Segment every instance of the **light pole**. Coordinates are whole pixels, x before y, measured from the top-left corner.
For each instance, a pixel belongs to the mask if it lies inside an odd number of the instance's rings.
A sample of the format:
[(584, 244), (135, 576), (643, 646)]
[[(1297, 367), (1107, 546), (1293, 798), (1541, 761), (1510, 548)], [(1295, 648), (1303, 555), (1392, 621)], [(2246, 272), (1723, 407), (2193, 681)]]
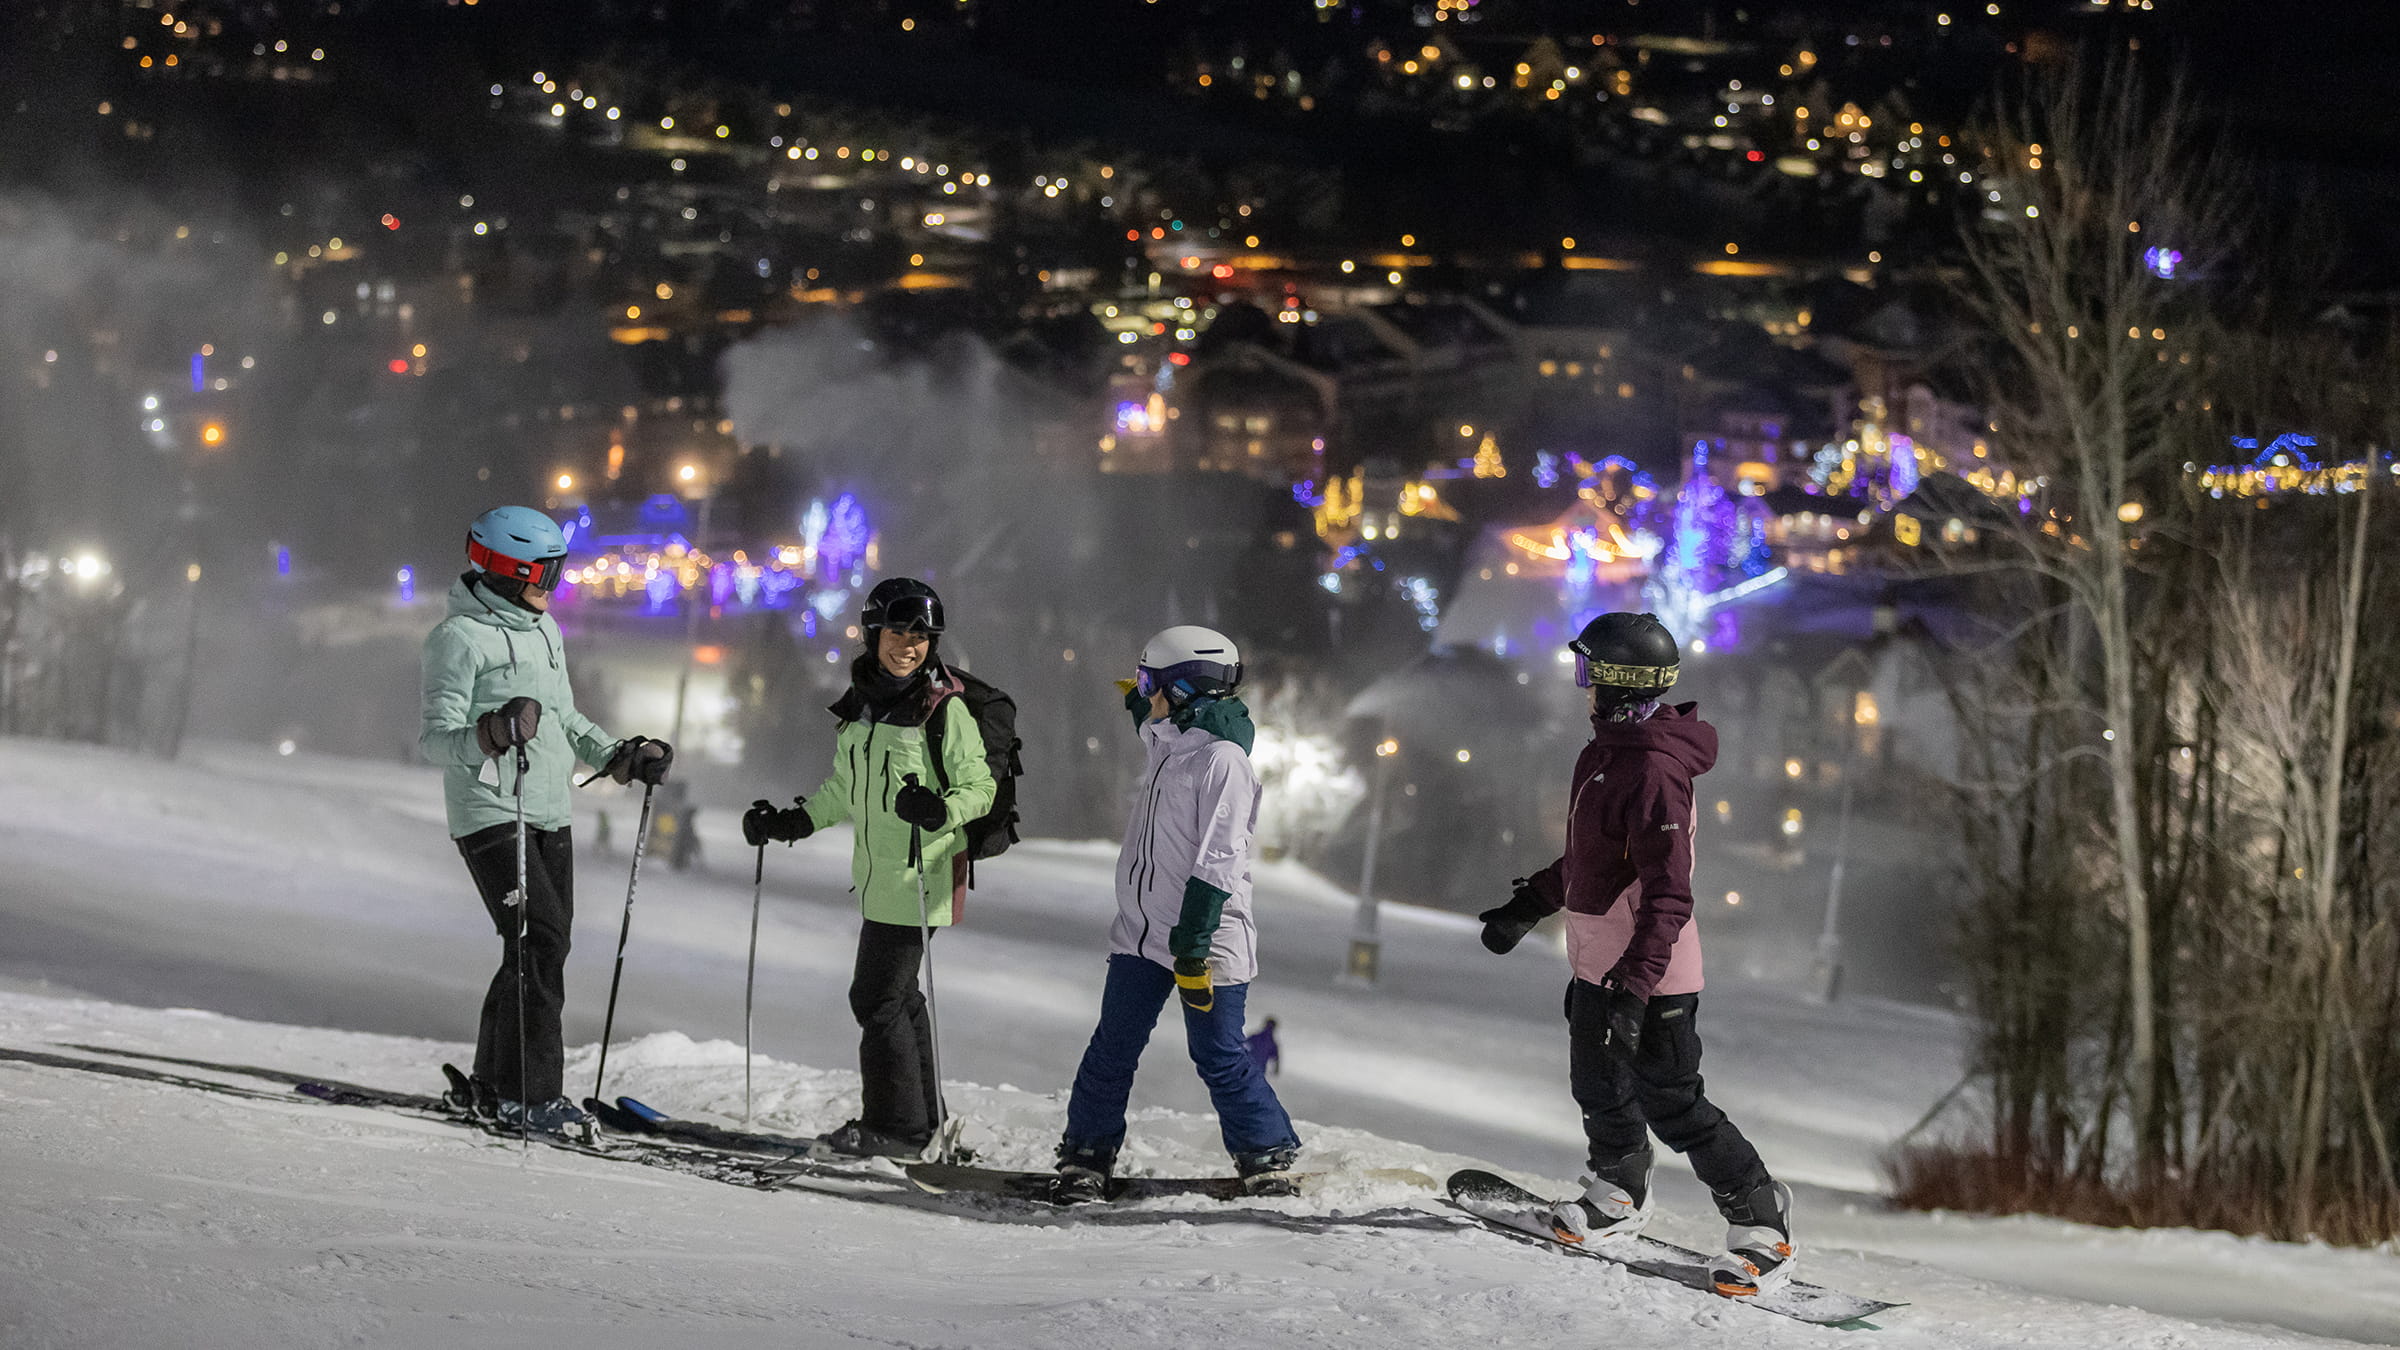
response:
[(1876, 719), (1870, 702), (1854, 697), (1852, 712), (1845, 725), (1846, 741), (1842, 772), (1842, 793), (1835, 851), (1829, 879), (1828, 894), (1821, 931), (1816, 944), (1812, 976), (1813, 994), (1818, 1001), (1830, 1003), (1838, 997), (1842, 969), (1839, 917), (1855, 789), (1856, 748), (1863, 727)]
[[(698, 582), (685, 597), (687, 617), (686, 638), (678, 681), (669, 744), (682, 745), (688, 690), (695, 660), (700, 616), (707, 603), (710, 578), (703, 569)], [(703, 486), (691, 495), (697, 496), (697, 519), (691, 551), (704, 559), (712, 497)], [(687, 485), (694, 484), (700, 479), (697, 466), (687, 463), (679, 469), (679, 479)]]
[(1374, 892), (1374, 879), (1390, 771), (1400, 749), (1397, 740), (1387, 737), (1374, 747), (1377, 759), (1359, 888), (1359, 899), (1347, 963), (1336, 983), (1359, 988), (1372, 988), (1379, 979), (1379, 914)]

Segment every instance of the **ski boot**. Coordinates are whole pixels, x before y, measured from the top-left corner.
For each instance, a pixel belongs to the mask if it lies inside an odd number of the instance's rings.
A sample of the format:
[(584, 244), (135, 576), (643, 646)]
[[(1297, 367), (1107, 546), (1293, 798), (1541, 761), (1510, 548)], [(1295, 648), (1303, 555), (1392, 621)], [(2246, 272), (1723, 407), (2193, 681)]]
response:
[(1235, 1156), (1236, 1169), (1245, 1194), (1256, 1197), (1279, 1197), (1296, 1195), (1298, 1191), (1296, 1165), (1300, 1149), (1295, 1145)]
[(1711, 1263), (1711, 1277), (1717, 1292), (1730, 1297), (1753, 1297), (1777, 1291), (1789, 1283), (1797, 1253), (1792, 1243), (1789, 1217), (1793, 1194), (1786, 1185), (1768, 1178), (1731, 1192), (1714, 1192), (1716, 1204), (1729, 1225), (1725, 1252)]
[(453, 1066), (446, 1064), (442, 1067), (449, 1083), (442, 1095), (443, 1106), (468, 1119), (488, 1124), (496, 1119), (499, 1100), (489, 1081), (462, 1073)]
[(1649, 1183), (1653, 1156), (1647, 1148), (1605, 1163), (1593, 1160), (1594, 1175), (1586, 1179), (1583, 1194), (1556, 1202), (1543, 1216), (1556, 1240), (1567, 1245), (1588, 1245), (1636, 1237), (1652, 1218), (1654, 1197)]
[(597, 1128), (591, 1116), (567, 1097), (561, 1096), (533, 1105), (529, 1111), (523, 1103), (504, 1099), (498, 1102), (495, 1120), (502, 1128), (524, 1133), (544, 1135), (579, 1143), (590, 1143), (596, 1138)]
[(924, 1161), (930, 1139), (897, 1136), (867, 1125), (863, 1121), (853, 1120), (817, 1138), (818, 1145), (832, 1154), (855, 1158), (884, 1158), (903, 1164)]

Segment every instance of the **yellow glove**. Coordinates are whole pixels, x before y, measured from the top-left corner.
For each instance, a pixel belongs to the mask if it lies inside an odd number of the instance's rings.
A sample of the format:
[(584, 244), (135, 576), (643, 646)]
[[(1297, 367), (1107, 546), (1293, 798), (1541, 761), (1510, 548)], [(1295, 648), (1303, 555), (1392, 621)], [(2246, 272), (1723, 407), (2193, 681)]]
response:
[(1189, 1010), (1205, 1013), (1213, 1009), (1213, 985), (1209, 963), (1205, 958), (1178, 958), (1174, 965), (1175, 981), (1180, 998)]

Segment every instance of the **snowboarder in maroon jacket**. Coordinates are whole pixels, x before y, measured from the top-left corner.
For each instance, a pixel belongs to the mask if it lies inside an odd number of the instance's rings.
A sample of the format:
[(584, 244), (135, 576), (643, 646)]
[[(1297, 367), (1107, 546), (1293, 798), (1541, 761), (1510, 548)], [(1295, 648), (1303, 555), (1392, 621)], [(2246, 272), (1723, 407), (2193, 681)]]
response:
[(1560, 1201), (1540, 1215), (1560, 1242), (1581, 1245), (1624, 1240), (1644, 1228), (1652, 1212), (1650, 1131), (1688, 1159), (1730, 1227), (1724, 1253), (1711, 1264), (1718, 1291), (1737, 1297), (1768, 1293), (1788, 1283), (1794, 1256), (1789, 1223), (1790, 1191), (1770, 1176), (1752, 1145), (1703, 1091), (1696, 1014), (1703, 973), (1691, 886), (1694, 779), (1717, 761), (1717, 734), (1690, 703), (1668, 706), (1658, 700), (1678, 679), (1679, 645), (1654, 614), (1611, 613), (1593, 620), (1573, 643), (1577, 683), (1591, 694), (1593, 735), (1574, 766), (1565, 854), (1534, 877), (1519, 880), (1510, 902), (1481, 914), (1484, 946), (1499, 954), (1510, 952), (1540, 920), (1563, 909), (1572, 977), (1565, 1004), (1571, 1031), (1571, 1085), (1586, 1126), (1591, 1174), (1583, 1194)]

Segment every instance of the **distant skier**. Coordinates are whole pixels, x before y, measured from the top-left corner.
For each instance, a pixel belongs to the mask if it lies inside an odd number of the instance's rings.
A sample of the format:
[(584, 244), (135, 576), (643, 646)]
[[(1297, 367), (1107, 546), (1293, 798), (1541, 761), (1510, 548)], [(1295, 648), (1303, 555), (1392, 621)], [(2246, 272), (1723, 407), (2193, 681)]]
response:
[[(667, 742), (641, 737), (615, 739), (575, 709), (559, 627), (546, 613), (565, 564), (566, 539), (550, 517), (530, 507), (498, 507), (475, 519), (467, 537), (468, 570), (448, 589), (447, 615), (430, 633), (423, 646), (420, 751), (443, 770), (448, 826), (503, 943), (503, 958), (483, 1001), (472, 1077), (479, 1097), (489, 1093), (502, 1123), (561, 1133), (588, 1119), (562, 1092), (564, 977), (573, 917), (570, 787), (576, 761), (599, 766), (617, 783), (665, 781), (674, 754)], [(510, 901), (517, 884), (515, 750), (522, 745), (529, 763), (523, 786), (527, 898), (523, 915)], [(527, 930), (522, 966), (524, 1036), (519, 1044), (519, 922)]]
[(1246, 1051), (1262, 1074), (1279, 1073), (1280, 1051), (1276, 1035), (1278, 1024), (1275, 1018), (1267, 1018), (1259, 1031), (1248, 1036), (1245, 1043)]
[(1249, 756), (1255, 729), (1236, 693), (1243, 669), (1234, 643), (1206, 627), (1180, 626), (1156, 634), (1143, 648), (1134, 680), (1125, 682), (1126, 705), (1147, 752), (1142, 795), (1129, 823), (1116, 874), (1118, 903), (1100, 1018), (1074, 1081), (1051, 1197), (1064, 1204), (1104, 1197), (1126, 1132), (1126, 1107), (1138, 1062), (1170, 991), (1182, 999), (1186, 1045), (1217, 1110), (1223, 1141), (1247, 1189), (1255, 1194), (1289, 1194), (1300, 1145), (1288, 1116), (1244, 1044), (1246, 992), (1257, 968), (1249, 863), (1262, 792)]
[[(921, 1157), (947, 1118), (935, 1069), (933, 1033), (917, 973), (927, 951), (920, 916), (919, 872), (910, 866), (911, 827), (920, 832), (929, 929), (954, 924), (967, 877), (964, 825), (989, 811), (996, 790), (980, 729), (962, 694), (964, 683), (938, 656), (945, 624), (942, 603), (933, 588), (911, 578), (889, 578), (870, 591), (860, 622), (866, 648), (851, 666), (852, 686), (831, 709), (840, 722), (831, 773), (815, 791), (786, 809), (760, 799), (743, 817), (744, 838), (751, 844), (798, 840), (846, 819), (855, 822), (852, 873), (864, 916), (848, 999), (861, 1029), (862, 1115), (823, 1137), (828, 1148), (853, 1156)], [(936, 718), (938, 747), (928, 742)]]
[(1753, 1146), (1704, 1094), (1696, 1016), (1702, 981), (1699, 936), (1692, 919), (1693, 780), (1717, 760), (1717, 734), (1690, 703), (1666, 707), (1657, 700), (1677, 680), (1680, 649), (1653, 614), (1611, 613), (1593, 620), (1571, 644), (1578, 683), (1591, 693), (1593, 735), (1573, 769), (1565, 854), (1548, 868), (1518, 883), (1509, 903), (1482, 913), (1484, 946), (1498, 954), (1509, 953), (1540, 920), (1564, 907), (1570, 964), (1571, 1085), (1585, 1122), (1591, 1172), (1584, 1191), (1537, 1214), (1565, 1244), (1597, 1243), (1640, 1232), (1652, 1215), (1650, 1131), (1689, 1160), (1729, 1226), (1725, 1250), (1710, 1269), (1719, 1292), (1739, 1297), (1771, 1292), (1789, 1282), (1795, 1256), (1789, 1220), (1791, 1192), (1771, 1177)]

